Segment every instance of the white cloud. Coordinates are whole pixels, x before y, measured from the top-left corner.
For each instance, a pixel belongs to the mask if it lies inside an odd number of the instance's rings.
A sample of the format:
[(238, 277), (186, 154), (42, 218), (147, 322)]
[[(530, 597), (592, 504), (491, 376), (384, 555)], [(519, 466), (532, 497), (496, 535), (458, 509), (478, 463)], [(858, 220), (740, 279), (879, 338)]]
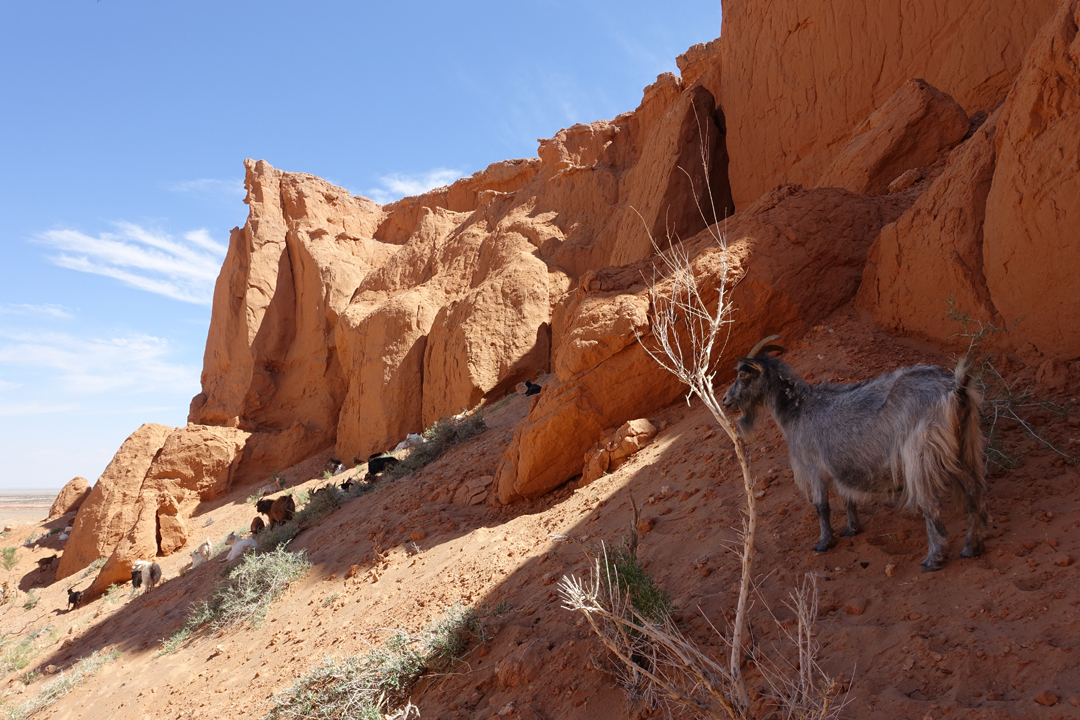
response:
[(419, 195), (429, 190), (447, 185), (461, 178), (463, 174), (458, 170), (443, 168), (436, 168), (424, 173), (412, 175), (392, 174), (379, 177), (380, 187), (370, 189), (363, 193), (379, 204), (385, 204), (399, 199), (403, 197)]
[(0, 391), (10, 390), (22, 387), (22, 383), (12, 382), (0, 380)]
[(73, 270), (111, 277), (133, 287), (185, 302), (207, 305), (211, 304), (213, 287), (227, 247), (212, 240), (207, 231), (201, 229), (186, 233), (183, 240), (177, 240), (168, 234), (151, 231), (131, 223), (117, 223), (118, 233), (103, 233), (94, 237), (72, 230), (54, 230), (39, 234), (37, 240), (58, 249), (61, 253), (48, 257), (54, 264)]
[[(80, 338), (66, 333), (14, 332), (0, 331), (0, 364), (22, 370), (20, 374), (45, 373), (49, 387), (67, 397), (126, 392), (196, 392), (199, 386), (199, 368), (177, 364), (167, 358), (173, 351), (168, 340), (143, 334), (108, 339)], [(41, 407), (51, 407), (54, 403), (43, 402)]]
[(69, 319), (73, 317), (69, 309), (62, 305), (49, 303), (43, 304), (28, 304), (0, 303), (0, 314), (4, 314), (26, 316), (45, 316), (56, 318)]

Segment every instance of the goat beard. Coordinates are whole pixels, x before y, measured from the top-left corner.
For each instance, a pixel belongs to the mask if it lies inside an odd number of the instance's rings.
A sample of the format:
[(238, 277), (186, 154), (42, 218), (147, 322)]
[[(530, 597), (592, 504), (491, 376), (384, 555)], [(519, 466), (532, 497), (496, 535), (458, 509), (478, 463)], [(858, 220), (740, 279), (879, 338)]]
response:
[(754, 426), (756, 422), (757, 408), (755, 407), (742, 409), (742, 416), (738, 422), (737, 427), (737, 431), (740, 438), (745, 442), (753, 442), (755, 435), (754, 430)]

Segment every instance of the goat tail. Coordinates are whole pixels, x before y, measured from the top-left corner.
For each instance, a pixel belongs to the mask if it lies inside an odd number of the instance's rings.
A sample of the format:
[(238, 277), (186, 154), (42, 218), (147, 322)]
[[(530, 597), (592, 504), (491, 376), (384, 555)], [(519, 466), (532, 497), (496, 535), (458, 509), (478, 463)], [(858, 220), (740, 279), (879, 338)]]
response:
[(957, 384), (955, 395), (957, 406), (957, 433), (962, 469), (959, 480), (968, 487), (957, 488), (958, 492), (969, 497), (973, 494), (978, 497), (982, 497), (986, 491), (985, 474), (985, 440), (980, 425), (980, 410), (983, 398), (975, 380), (974, 369), (975, 365), (969, 355), (965, 355), (958, 362), (953, 375)]

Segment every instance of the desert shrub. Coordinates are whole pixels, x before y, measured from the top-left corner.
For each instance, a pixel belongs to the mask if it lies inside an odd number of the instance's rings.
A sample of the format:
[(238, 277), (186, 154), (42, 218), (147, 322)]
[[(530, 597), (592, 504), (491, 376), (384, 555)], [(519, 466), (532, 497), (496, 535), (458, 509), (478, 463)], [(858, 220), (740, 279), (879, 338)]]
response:
[(478, 411), (460, 418), (442, 418), (422, 433), (424, 442), (412, 447), (404, 458), (397, 464), (387, 469), (387, 474), (394, 479), (402, 477), (432, 462), (452, 447), (486, 430), (486, 424), (482, 413)]
[(36, 592), (32, 589), (27, 592), (27, 598), (23, 606), (24, 610), (30, 610), (34, 608), (39, 603), (40, 599)]
[(329, 720), (359, 718), (370, 720), (406, 716), (412, 707), (408, 702), (409, 692), (425, 674), (451, 670), (472, 642), (486, 639), (482, 622), (485, 617), (508, 611), (506, 604), (491, 610), (474, 608), (458, 605), (451, 607), (443, 619), (430, 623), (415, 634), (395, 630), (382, 646), (364, 655), (341, 658), (326, 657), (321, 664), (287, 690), (271, 698), (274, 706), (267, 717), (271, 720), (294, 718)]
[(57, 678), (45, 685), (38, 696), (18, 706), (0, 708), (0, 720), (25, 720), (69, 693), (91, 676), (103, 665), (119, 657), (121, 653), (117, 650), (105, 651), (100, 650), (80, 660), (67, 672), (61, 671)]
[(228, 573), (226, 582), (210, 599), (193, 605), (185, 625), (167, 640), (163, 641), (162, 655), (178, 647), (196, 632), (205, 627), (215, 630), (226, 630), (242, 623), (247, 623), (258, 628), (271, 606), (284, 592), (290, 583), (306, 575), (311, 566), (304, 552), (288, 552), (281, 546), (270, 552), (248, 554)]

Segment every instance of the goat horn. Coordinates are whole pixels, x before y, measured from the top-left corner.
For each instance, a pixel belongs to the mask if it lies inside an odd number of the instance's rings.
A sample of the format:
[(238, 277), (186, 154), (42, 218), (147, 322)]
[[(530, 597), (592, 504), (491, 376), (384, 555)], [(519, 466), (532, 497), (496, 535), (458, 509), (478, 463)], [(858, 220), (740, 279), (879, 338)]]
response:
[(763, 347), (772, 342), (780, 339), (780, 335), (771, 335), (759, 341), (748, 354), (747, 357), (752, 358), (756, 358)]

